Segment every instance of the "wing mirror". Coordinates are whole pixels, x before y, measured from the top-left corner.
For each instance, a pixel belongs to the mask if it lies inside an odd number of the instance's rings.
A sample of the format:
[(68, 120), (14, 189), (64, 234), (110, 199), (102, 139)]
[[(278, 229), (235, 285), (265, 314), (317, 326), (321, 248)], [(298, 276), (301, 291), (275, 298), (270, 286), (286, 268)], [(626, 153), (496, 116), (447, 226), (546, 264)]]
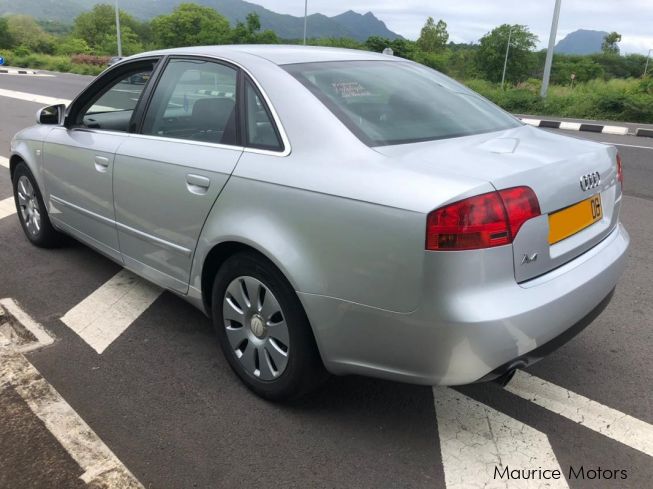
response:
[(64, 104), (57, 104), (59, 105), (48, 106), (38, 110), (36, 119), (38, 124), (51, 125), (59, 125), (63, 124), (65, 116), (65, 108), (66, 108)]

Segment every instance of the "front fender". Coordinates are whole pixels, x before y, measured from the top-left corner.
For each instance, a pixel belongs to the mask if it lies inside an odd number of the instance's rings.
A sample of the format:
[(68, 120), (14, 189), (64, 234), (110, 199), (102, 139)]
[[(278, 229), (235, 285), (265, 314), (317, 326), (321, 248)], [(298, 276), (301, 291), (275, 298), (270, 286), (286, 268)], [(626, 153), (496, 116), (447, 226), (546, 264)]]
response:
[(43, 144), (48, 135), (53, 128), (52, 126), (32, 126), (17, 133), (11, 141), (10, 170), (12, 177), (14, 169), (19, 161), (23, 161), (28, 167), (36, 180), (37, 184), (45, 202), (49, 202), (49, 196), (47, 189), (43, 166)]

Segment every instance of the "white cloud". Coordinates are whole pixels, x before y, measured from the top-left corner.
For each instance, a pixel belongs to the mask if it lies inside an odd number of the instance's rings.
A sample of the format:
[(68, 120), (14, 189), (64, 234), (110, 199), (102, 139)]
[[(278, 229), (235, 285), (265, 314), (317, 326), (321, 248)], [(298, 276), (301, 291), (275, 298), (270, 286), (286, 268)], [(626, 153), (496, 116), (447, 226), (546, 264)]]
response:
[[(345, 2), (335, 2), (331, 0), (309, 0), (309, 13), (319, 12), (328, 15), (336, 15), (350, 9), (362, 13), (371, 11), (392, 30), (410, 39), (416, 39), (427, 16), (442, 18), (448, 23), (451, 40), (458, 42), (474, 42), (497, 25), (504, 23), (528, 25), (532, 32), (539, 36), (541, 48), (547, 45), (554, 4), (554, 0), (402, 0), (352, 0)], [(558, 40), (570, 32), (580, 29), (585, 29), (620, 32), (623, 37), (621, 48), (624, 53), (638, 52), (644, 54), (653, 46), (653, 0), (563, 0), (558, 35)], [(304, 11), (304, 0), (250, 0), (278, 12), (302, 16)]]

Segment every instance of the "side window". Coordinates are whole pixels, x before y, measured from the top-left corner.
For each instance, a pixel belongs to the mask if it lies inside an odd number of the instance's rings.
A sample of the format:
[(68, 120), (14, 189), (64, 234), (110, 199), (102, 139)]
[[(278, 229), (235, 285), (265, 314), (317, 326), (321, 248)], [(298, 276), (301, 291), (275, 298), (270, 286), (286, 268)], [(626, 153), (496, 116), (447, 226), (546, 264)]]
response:
[(166, 67), (155, 90), (144, 120), (142, 133), (157, 136), (234, 145), (238, 144), (236, 126), (236, 98), (237, 70), (215, 62), (200, 60), (171, 60)]
[(273, 150), (282, 150), (283, 148), (271, 117), (257, 90), (253, 85), (250, 80), (246, 80), (245, 88), (246, 122), (246, 146), (250, 147)]
[(151, 75), (153, 69), (152, 65), (144, 69), (142, 65), (138, 70), (122, 76), (103, 90), (87, 104), (87, 108), (81, 112), (77, 118), (78, 124), (88, 128), (127, 132), (133, 112)]

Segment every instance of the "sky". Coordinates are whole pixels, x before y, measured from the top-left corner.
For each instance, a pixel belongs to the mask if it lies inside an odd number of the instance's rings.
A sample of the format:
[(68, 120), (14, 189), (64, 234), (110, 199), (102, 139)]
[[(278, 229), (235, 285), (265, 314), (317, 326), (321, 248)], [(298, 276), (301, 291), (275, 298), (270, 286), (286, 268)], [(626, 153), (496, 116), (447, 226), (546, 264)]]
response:
[[(362, 13), (371, 11), (393, 31), (409, 39), (416, 39), (427, 17), (432, 16), (435, 20), (442, 19), (447, 23), (451, 42), (475, 42), (494, 27), (503, 23), (527, 25), (540, 39), (539, 48), (545, 48), (548, 42), (555, 0), (351, 0), (344, 2), (329, 0), (308, 0), (309, 14), (318, 12), (331, 16), (350, 9)], [(649, 49), (653, 49), (653, 0), (563, 0), (557, 40), (561, 39), (567, 34), (578, 29), (616, 31), (622, 34), (621, 53), (640, 53), (646, 55)], [(249, 0), (276, 12), (304, 16), (304, 0)]]

